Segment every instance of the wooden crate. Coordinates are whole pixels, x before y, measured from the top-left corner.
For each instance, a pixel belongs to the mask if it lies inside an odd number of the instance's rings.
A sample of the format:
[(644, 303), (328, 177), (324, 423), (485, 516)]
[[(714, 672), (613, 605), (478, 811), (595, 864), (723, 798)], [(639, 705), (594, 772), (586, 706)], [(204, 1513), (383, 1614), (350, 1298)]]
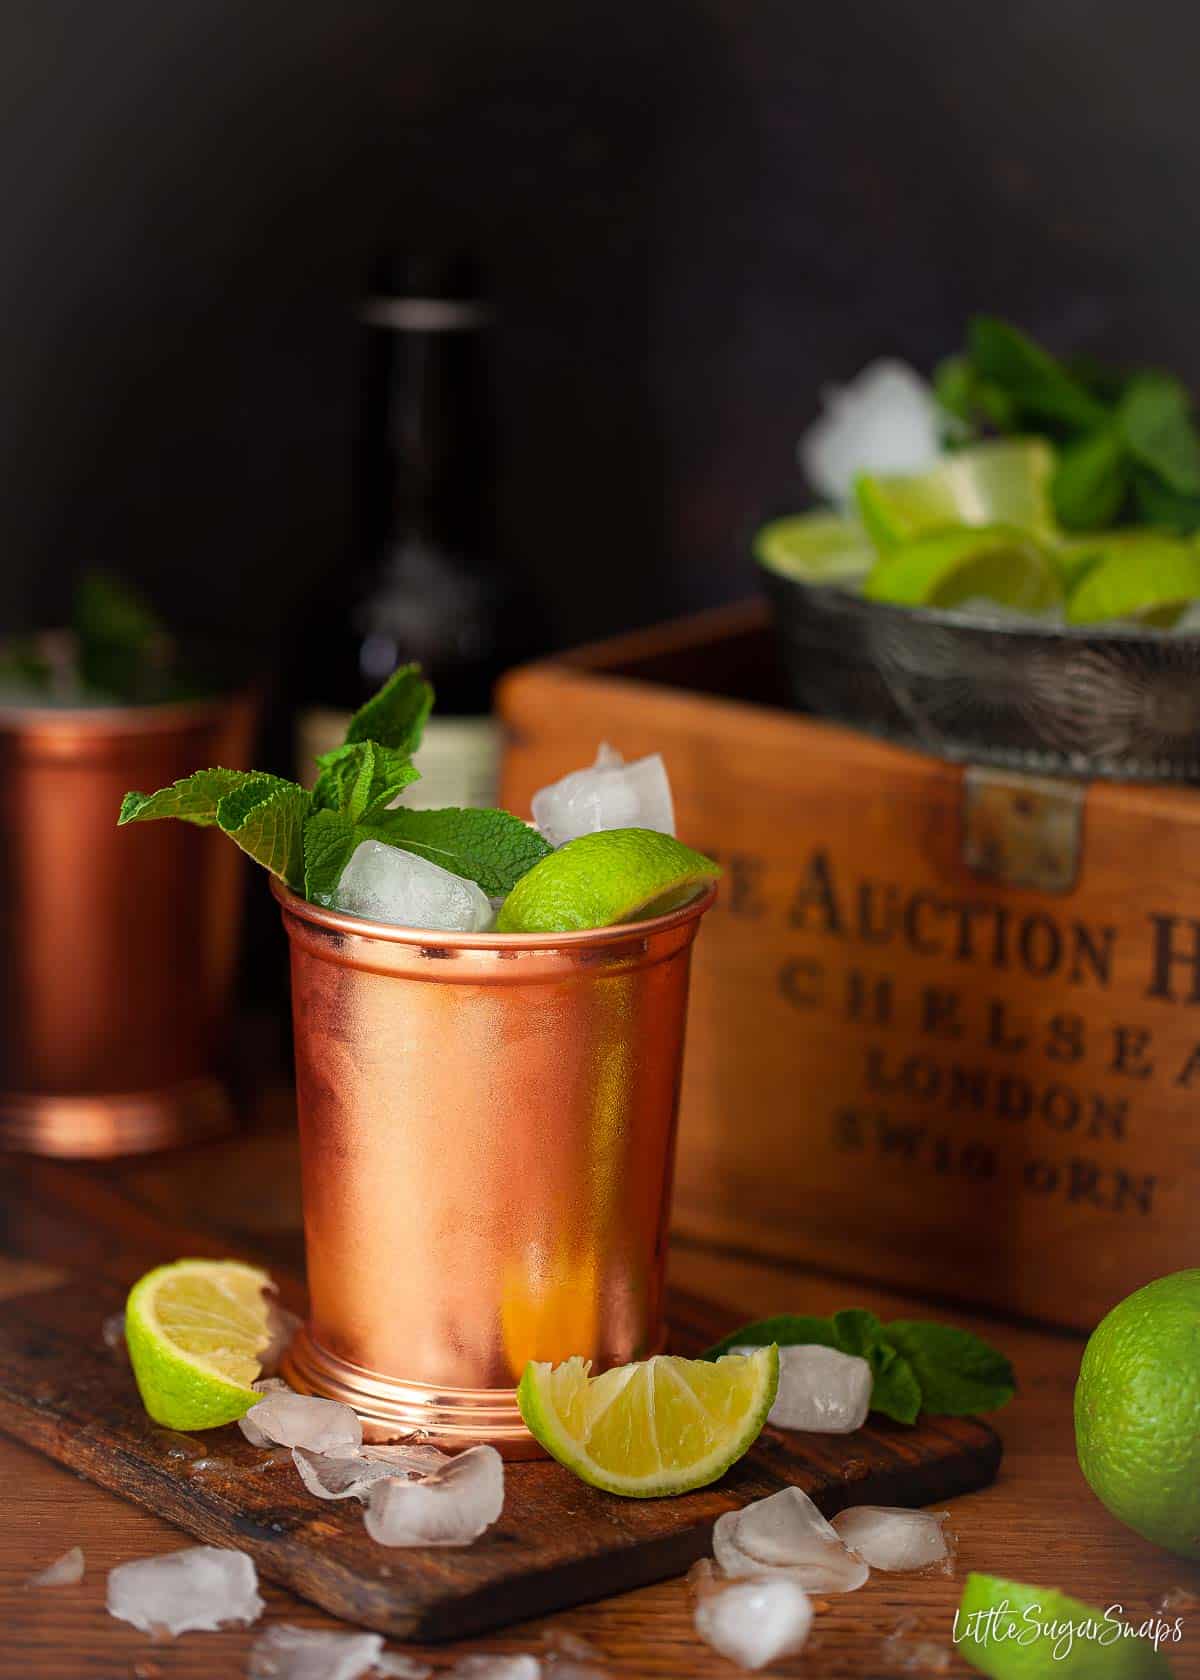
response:
[(680, 836), (719, 857), (726, 871), (721, 895), (696, 944), (675, 1206), (679, 1233), (1085, 1328), (1127, 1291), (1200, 1256), (1200, 792), (1181, 787), (1046, 782), (954, 765), (801, 716), (780, 705), (769, 626), (755, 603), (649, 630), (512, 672), (499, 693), (508, 734), (502, 802), (524, 813), (536, 788), (589, 761), (602, 737), (630, 756), (662, 750), (673, 782)]

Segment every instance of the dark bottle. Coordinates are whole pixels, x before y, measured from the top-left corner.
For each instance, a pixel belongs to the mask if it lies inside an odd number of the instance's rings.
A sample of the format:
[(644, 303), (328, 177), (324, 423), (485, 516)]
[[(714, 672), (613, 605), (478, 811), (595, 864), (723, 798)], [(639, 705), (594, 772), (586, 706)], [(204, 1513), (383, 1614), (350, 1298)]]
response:
[(300, 712), (297, 741), (301, 775), (311, 781), (313, 757), (342, 742), (348, 717), (402, 663), (418, 661), (436, 688), (436, 706), (416, 761), (423, 778), (406, 793), (404, 803), (419, 806), (495, 804), (499, 733), (490, 712), (492, 683), (518, 653), (511, 640), (512, 600), (502, 583), (495, 536), (493, 421), (487, 367), (488, 312), (473, 264), (394, 256), (380, 264), (360, 312), (365, 343), (364, 398), (356, 464), (355, 566), (331, 579), (315, 622), (305, 680), (310, 702)]

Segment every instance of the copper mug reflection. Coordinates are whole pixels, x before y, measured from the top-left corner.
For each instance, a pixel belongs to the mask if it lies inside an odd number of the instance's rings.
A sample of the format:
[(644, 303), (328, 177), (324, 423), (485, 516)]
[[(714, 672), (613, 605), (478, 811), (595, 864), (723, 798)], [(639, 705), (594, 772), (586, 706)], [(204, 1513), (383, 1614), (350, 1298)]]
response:
[(291, 1348), (283, 1372), (295, 1387), (345, 1400), (359, 1410), (370, 1439), (421, 1431), (447, 1447), (487, 1439), (513, 1457), (537, 1451), (521, 1422), (513, 1391), (527, 1360), (584, 1355), (600, 1368), (651, 1354), (662, 1347), (664, 1268), (691, 945), (714, 891), (655, 921), (581, 933), (532, 936), (439, 933), (386, 926), (316, 907), (274, 883), (290, 942), (310, 1320)]
[(70, 709), (26, 707), (0, 708), (0, 1148), (59, 1155), (104, 1156), (174, 1144), (225, 1129), (231, 1118), (228, 1098), (214, 1073), (233, 971), (240, 910), (240, 856), (223, 836), (175, 821), (116, 828), (121, 796), (129, 789), (151, 790), (211, 764), (242, 768), (249, 754), (255, 706), (247, 696), (158, 706)]

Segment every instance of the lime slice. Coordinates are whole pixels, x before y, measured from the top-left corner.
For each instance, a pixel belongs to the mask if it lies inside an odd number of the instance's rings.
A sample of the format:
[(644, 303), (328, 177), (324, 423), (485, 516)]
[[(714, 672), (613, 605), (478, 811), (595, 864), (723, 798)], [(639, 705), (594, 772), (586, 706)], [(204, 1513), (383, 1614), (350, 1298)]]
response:
[(973, 529), (962, 526), (925, 535), (883, 554), (863, 586), (863, 593), (872, 600), (910, 606), (953, 607), (983, 597), (1009, 608), (1033, 612), (1044, 611), (1061, 601), (1062, 588), (1053, 557), (1029, 536), (1011, 527), (995, 526)]
[(956, 1619), (955, 1640), (958, 1651), (971, 1666), (995, 1680), (1170, 1680), (1171, 1667), (1150, 1640), (1120, 1633), (1131, 1624), (1106, 1621), (1105, 1611), (1085, 1604), (1054, 1589), (1046, 1589), (973, 1572), (967, 1576)]
[(498, 932), (556, 932), (598, 928), (667, 913), (693, 897), (698, 889), (721, 874), (719, 865), (667, 835), (647, 829), (629, 828), (597, 832), (573, 839), (541, 860), (519, 880), (502, 905), (495, 924)]
[(1007, 525), (1046, 540), (1057, 534), (1049, 490), (1055, 463), (1053, 448), (1042, 438), (1020, 438), (983, 442), (947, 455), (931, 470), (915, 475), (880, 477), (861, 474), (854, 485), (860, 514), (871, 539), (883, 550), (944, 527)]
[(715, 1481), (748, 1450), (762, 1429), (775, 1397), (779, 1378), (779, 1350), (773, 1343), (746, 1356), (728, 1355), (714, 1362), (665, 1356), (617, 1367), (591, 1379), (590, 1362), (575, 1357), (556, 1367), (536, 1361), (527, 1365), (517, 1393), (522, 1416), (533, 1435), (554, 1457), (590, 1485), (628, 1497), (654, 1497), (679, 1494)]
[(861, 523), (825, 512), (813, 512), (779, 519), (764, 526), (756, 535), (753, 546), (755, 558), (767, 569), (809, 584), (828, 584), (857, 580), (870, 571), (876, 555)]
[(126, 1303), (125, 1333), (133, 1370), (145, 1409), (156, 1422), (181, 1431), (210, 1428), (236, 1420), (262, 1397), (249, 1386), (260, 1375), (260, 1354), (270, 1341), (266, 1292), (272, 1285), (267, 1273), (237, 1261), (181, 1260), (148, 1272), (133, 1286)]
[(1115, 619), (1133, 620), (1155, 627), (1170, 628), (1190, 602), (1200, 597), (1200, 548), (1189, 542), (1146, 531), (1109, 537), (1092, 542), (1090, 563), (1081, 572), (1067, 599), (1067, 621), (1080, 624)]

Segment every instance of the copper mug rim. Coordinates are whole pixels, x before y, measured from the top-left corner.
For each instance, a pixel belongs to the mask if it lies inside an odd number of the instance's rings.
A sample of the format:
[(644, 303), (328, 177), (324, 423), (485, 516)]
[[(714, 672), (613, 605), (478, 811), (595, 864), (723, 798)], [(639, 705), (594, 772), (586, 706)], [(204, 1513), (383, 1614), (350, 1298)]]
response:
[(170, 731), (204, 722), (234, 706), (256, 701), (258, 690), (253, 684), (190, 699), (155, 702), (80, 706), (24, 704), (0, 701), (0, 730), (24, 736), (57, 736), (64, 732), (81, 732), (96, 736), (137, 736)]
[(293, 891), (275, 875), (270, 877), (270, 888), (282, 910), (328, 931), (415, 948), (488, 952), (545, 951), (599, 949), (628, 942), (630, 938), (648, 939), (696, 920), (711, 907), (718, 891), (714, 881), (681, 906), (661, 916), (638, 921), (610, 924), (600, 928), (565, 932), (533, 933), (462, 932), (427, 928), (415, 928), (377, 921), (314, 904)]

